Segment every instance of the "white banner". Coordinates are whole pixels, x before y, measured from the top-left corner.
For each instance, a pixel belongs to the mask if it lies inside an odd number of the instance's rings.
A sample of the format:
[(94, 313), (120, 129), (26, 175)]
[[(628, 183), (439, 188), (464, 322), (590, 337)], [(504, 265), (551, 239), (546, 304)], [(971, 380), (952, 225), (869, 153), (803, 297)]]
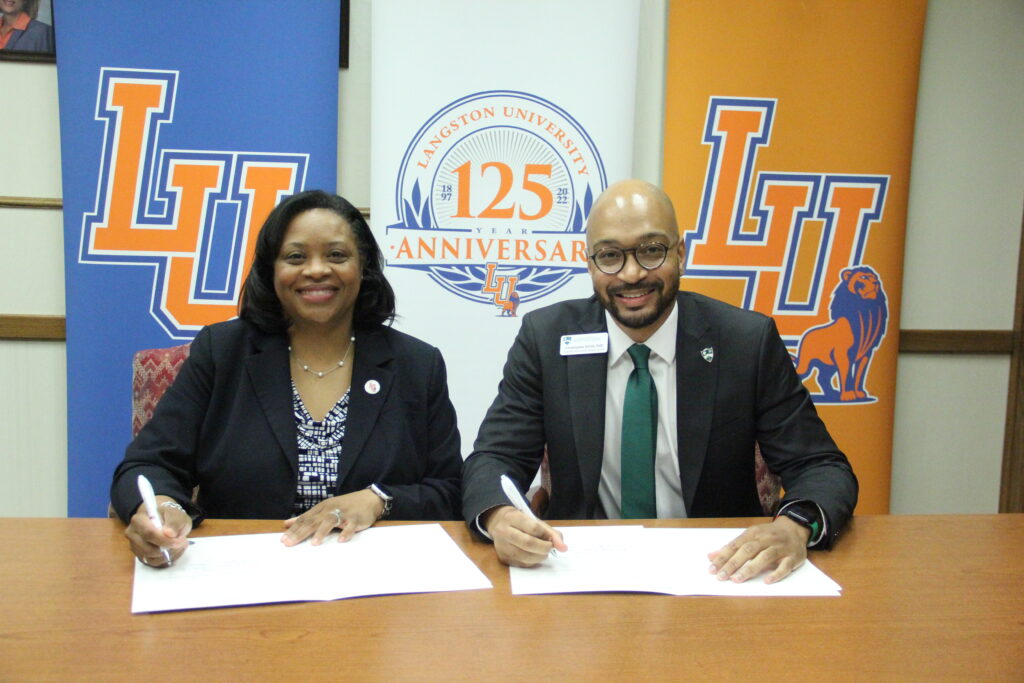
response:
[(397, 327), (440, 347), (448, 364), (450, 394), (457, 410), (464, 454), (469, 454), (483, 415), (494, 397), (506, 354), (525, 312), (562, 300), (589, 296), (592, 291), (586, 270), (585, 221), (594, 199), (611, 182), (631, 176), (639, 0), (507, 1), (495, 0), (394, 0), (372, 3), (372, 225), (387, 262), (387, 274), (399, 298)]

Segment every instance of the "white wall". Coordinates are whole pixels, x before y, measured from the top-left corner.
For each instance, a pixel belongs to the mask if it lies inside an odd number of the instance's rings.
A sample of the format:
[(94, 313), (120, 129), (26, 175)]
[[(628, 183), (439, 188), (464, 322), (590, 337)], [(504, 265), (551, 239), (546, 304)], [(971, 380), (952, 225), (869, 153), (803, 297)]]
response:
[[(66, 515), (67, 483), (66, 372), (64, 342), (0, 341), (0, 516), (62, 516)], [(5, 152), (0, 163), (0, 196), (61, 197), (61, 190), (56, 68), (51, 64), (0, 62), (0, 111), (10, 128), (5, 136)], [(63, 242), (61, 212), (52, 210), (0, 208), (0, 314), (64, 315)]]
[[(901, 328), (910, 329), (1011, 329), (1013, 324), (1024, 190), (1024, 49), (1024, 3), (1019, 0), (930, 1), (924, 41), (909, 202)], [(891, 508), (893, 513), (936, 512), (997, 512), (1009, 373), (1009, 357), (918, 356), (903, 354), (898, 366)]]
[[(927, 17), (910, 195), (902, 328), (1010, 329), (1012, 322), (1024, 183), (1024, 129), (1018, 120), (1024, 109), (1024, 40), (1024, 4), (1018, 0), (931, 0)], [(1007, 357), (921, 356), (903, 354), (899, 364), (892, 490), (892, 512), (992, 512), (997, 508), (1009, 361)], [(60, 516), (65, 514), (67, 452), (64, 343), (0, 341), (0, 516)], [(0, 104), (7, 130), (20, 132), (5, 139), (4, 163), (0, 163), (0, 196), (61, 197), (56, 71), (54, 65), (0, 62)], [(63, 243), (60, 211), (0, 208), (0, 314), (64, 314)], [(340, 72), (339, 188), (357, 206), (369, 206), (369, 73), (369, 0), (353, 0), (349, 70)], [(666, 3), (662, 0), (643, 0), (633, 173), (652, 181), (660, 181)]]

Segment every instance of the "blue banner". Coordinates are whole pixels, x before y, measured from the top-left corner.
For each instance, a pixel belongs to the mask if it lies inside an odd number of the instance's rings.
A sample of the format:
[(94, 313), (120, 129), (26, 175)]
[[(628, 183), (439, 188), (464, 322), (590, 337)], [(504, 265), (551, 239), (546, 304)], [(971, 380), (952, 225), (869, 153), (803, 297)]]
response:
[(281, 198), (307, 188), (336, 188), (339, 24), (339, 1), (289, 4), (242, 0), (196, 3), (140, 3), (135, 0), (114, 0), (100, 4), (56, 0), (65, 247), (68, 401), (68, 515), (97, 517), (105, 513), (111, 476), (131, 436), (131, 360), (137, 350), (183, 344), (204, 325), (233, 317), (257, 232), (268, 212)]

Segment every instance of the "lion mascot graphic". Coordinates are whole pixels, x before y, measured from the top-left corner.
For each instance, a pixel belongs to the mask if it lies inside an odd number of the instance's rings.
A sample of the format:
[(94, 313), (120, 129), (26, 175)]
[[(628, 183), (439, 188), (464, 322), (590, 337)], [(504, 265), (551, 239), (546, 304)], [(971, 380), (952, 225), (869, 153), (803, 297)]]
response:
[(871, 357), (880, 344), (885, 333), (888, 317), (887, 301), (880, 278), (871, 267), (857, 266), (842, 270), (840, 281), (833, 292), (830, 307), (831, 323), (806, 330), (800, 342), (796, 367), (798, 375), (805, 380), (814, 370), (818, 371), (817, 381), (823, 393), (822, 400), (844, 402), (870, 400), (864, 386)]
[[(501, 317), (515, 317), (520, 302), (520, 298), (517, 292), (513, 290), (505, 301), (499, 301), (499, 305), (501, 305), (502, 309), (500, 313)], [(496, 296), (496, 301), (498, 301), (498, 297)]]

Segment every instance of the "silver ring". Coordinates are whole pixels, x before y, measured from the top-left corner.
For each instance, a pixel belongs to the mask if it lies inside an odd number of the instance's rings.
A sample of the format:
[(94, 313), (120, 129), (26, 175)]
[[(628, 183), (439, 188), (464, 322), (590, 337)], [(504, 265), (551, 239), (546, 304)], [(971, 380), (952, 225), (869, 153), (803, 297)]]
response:
[(336, 526), (340, 527), (342, 524), (342, 517), (340, 509), (336, 509), (332, 510), (332, 513), (335, 517), (337, 521)]
[(146, 565), (149, 566), (149, 564), (148, 559), (144, 556), (140, 558), (141, 562)]

